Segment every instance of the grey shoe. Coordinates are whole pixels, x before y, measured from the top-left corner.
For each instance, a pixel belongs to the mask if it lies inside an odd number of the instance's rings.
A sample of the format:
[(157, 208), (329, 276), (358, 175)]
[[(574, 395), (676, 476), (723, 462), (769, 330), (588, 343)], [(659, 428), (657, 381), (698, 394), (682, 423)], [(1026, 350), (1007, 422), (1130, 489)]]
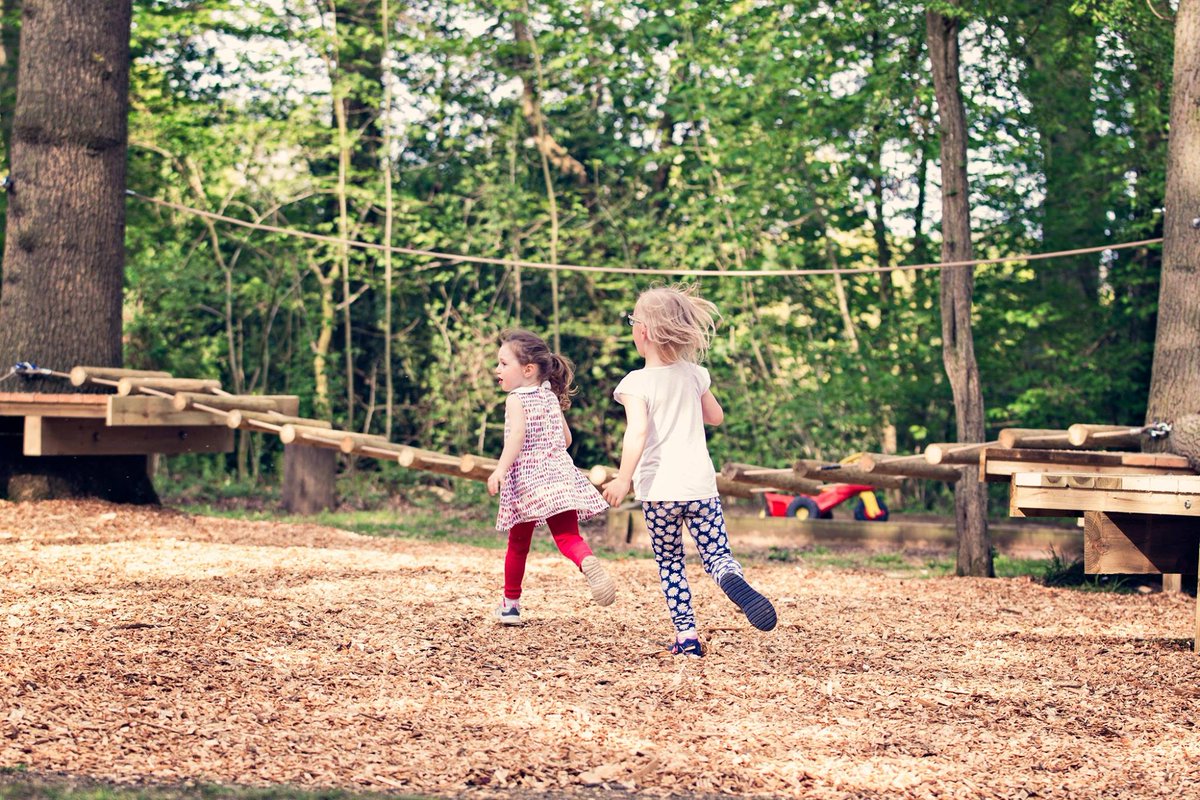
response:
[(603, 606), (611, 605), (615, 599), (615, 585), (600, 561), (593, 555), (589, 555), (582, 560), (581, 569), (586, 578), (596, 604)]

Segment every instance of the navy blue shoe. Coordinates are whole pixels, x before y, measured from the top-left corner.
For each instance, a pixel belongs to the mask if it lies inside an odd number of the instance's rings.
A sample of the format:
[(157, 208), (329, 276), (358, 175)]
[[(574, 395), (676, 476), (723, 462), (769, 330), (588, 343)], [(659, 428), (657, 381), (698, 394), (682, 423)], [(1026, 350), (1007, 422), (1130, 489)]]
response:
[(771, 631), (777, 625), (777, 617), (775, 609), (769, 600), (749, 585), (741, 575), (730, 573), (722, 579), (720, 586), (729, 599), (736, 604), (755, 628), (764, 631)]
[(669, 653), (673, 655), (679, 655), (698, 658), (704, 655), (703, 648), (699, 639), (687, 639), (682, 642), (675, 641), (669, 649)]

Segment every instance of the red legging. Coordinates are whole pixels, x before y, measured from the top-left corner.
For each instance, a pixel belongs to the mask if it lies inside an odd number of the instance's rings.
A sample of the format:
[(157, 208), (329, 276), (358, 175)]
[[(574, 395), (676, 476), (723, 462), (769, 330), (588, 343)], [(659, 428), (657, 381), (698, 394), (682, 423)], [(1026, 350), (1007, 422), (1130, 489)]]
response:
[[(527, 558), (536, 522), (521, 522), (510, 529), (504, 569), (505, 582), (504, 597), (511, 600), (520, 599)], [(578, 517), (576, 510), (568, 510), (549, 517), (546, 521), (559, 551), (581, 569), (582, 560), (593, 553), (579, 534)]]

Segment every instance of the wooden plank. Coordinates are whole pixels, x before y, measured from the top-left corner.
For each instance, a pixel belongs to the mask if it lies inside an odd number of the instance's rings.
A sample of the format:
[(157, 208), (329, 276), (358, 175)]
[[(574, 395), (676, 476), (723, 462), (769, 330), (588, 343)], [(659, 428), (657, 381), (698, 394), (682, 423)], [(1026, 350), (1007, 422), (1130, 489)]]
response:
[(29, 456), (87, 455), (134, 455), (154, 453), (173, 454), (195, 452), (232, 452), (234, 445), (233, 431), (222, 426), (139, 426), (108, 428), (102, 420), (26, 417), (23, 454)]
[(0, 416), (48, 416), (66, 418), (104, 418), (106, 413), (107, 394), (63, 394), (0, 392)]
[(171, 427), (186, 426), (225, 425), (224, 421), (219, 417), (202, 411), (176, 411), (170, 398), (146, 396), (121, 396), (111, 395), (107, 397), (106, 424), (111, 427), (140, 426), (167, 426)]
[(1098, 451), (1070, 451), (1023, 449), (1009, 449), (994, 447), (983, 450), (980, 457), (981, 477), (996, 481), (1008, 481), (1011, 475), (1021, 472), (1042, 472), (1065, 471), (1100, 474), (1106, 473), (1129, 474), (1194, 474), (1185, 457), (1162, 453), (1129, 453)]
[(1084, 570), (1090, 574), (1125, 574), (1196, 573), (1200, 544), (1200, 521), (1188, 518), (1137, 514), (1109, 514), (1102, 512), (1085, 512), (1084, 517)]
[(1014, 474), (1010, 490), (1010, 512), (1015, 508), (1027, 517), (1039, 511), (1082, 512), (1088, 511), (1176, 515), (1181, 516), (1200, 516), (1200, 484), (1182, 493), (1165, 483), (1156, 490), (1149, 488), (1158, 484), (1143, 483), (1136, 488), (1126, 488), (1116, 483), (1155, 481), (1166, 482), (1188, 480), (1169, 476), (1075, 476), (1075, 480), (1068, 480), (1068, 476), (1034, 474)]

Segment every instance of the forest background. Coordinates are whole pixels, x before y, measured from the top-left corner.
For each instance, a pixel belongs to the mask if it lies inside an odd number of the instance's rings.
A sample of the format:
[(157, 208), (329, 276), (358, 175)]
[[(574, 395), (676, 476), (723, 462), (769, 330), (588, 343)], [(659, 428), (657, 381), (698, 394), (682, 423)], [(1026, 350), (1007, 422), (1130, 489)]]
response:
[[(303, 412), (433, 450), (498, 453), (504, 401), (491, 377), (499, 331), (517, 325), (544, 334), (577, 364), (580, 391), (569, 414), (577, 464), (614, 463), (624, 420), (610, 390), (637, 362), (624, 317), (657, 268), (720, 270), (700, 283), (725, 316), (709, 363), (728, 421), (709, 438), (714, 458), (785, 467), (799, 456), (836, 460), (858, 450), (916, 452), (929, 442), (954, 440), (954, 408), (943, 368), (937, 270), (866, 271), (938, 261), (938, 138), (922, 3), (704, 2), (390, 2), (386, 0), (135, 0), (132, 50), (124, 365), (220, 379), (229, 391), (301, 395)], [(961, 17), (973, 240), (979, 258), (1124, 243), (1161, 236), (1173, 28), (1167, 2), (997, 2), (944, 11)], [(976, 269), (973, 328), (990, 431), (1010, 426), (1061, 428), (1076, 422), (1141, 424), (1148, 396), (1161, 252), (1150, 246), (1073, 257), (983, 265)], [(275, 439), (240, 434), (237, 452), (219, 461), (182, 456), (202, 471), (273, 482), (281, 454)], [(618, 267), (632, 272), (611, 274), (480, 264), (345, 246), (333, 238), (512, 260)], [(20, 3), (4, 2), (2, 120), (12, 121)], [(331, 237), (325, 242), (229, 225), (178, 206)], [(910, 505), (944, 508), (952, 493), (923, 481)], [(746, 277), (738, 271), (850, 269), (850, 274)]]

